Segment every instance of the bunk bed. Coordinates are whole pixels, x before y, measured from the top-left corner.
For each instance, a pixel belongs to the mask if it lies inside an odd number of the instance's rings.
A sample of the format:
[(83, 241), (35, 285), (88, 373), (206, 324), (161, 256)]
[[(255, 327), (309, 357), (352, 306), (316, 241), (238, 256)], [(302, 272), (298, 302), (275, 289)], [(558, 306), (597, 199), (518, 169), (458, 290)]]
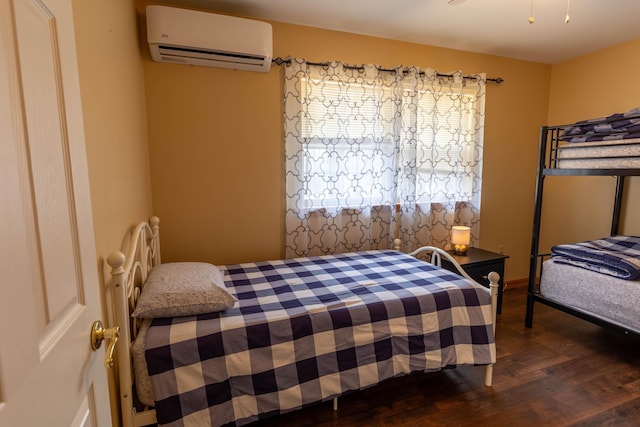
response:
[[(535, 303), (541, 303), (599, 325), (633, 336), (640, 337), (640, 319), (637, 315), (637, 308), (640, 303), (640, 284), (634, 264), (640, 265), (640, 237), (619, 235), (625, 183), (628, 177), (640, 175), (640, 107), (625, 112), (560, 126), (541, 126), (540, 136), (528, 289), (525, 322), (525, 327), (532, 328)], [(616, 178), (610, 235), (602, 239), (554, 246), (551, 253), (540, 253), (541, 220), (544, 184), (546, 176), (611, 176)], [(630, 266), (633, 274), (627, 277), (607, 269), (593, 259), (609, 256), (609, 246), (627, 246), (635, 249), (623, 261)], [(572, 255), (574, 250), (585, 258), (563, 258), (563, 253)], [(615, 263), (620, 260), (616, 251)], [(596, 248), (605, 248), (601, 253)]]

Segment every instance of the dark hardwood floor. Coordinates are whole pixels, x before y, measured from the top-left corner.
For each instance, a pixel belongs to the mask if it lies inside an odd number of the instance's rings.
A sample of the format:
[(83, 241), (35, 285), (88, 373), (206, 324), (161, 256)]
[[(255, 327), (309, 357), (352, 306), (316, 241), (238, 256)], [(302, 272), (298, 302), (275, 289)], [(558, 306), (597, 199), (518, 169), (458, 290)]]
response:
[(455, 426), (640, 426), (640, 340), (623, 336), (539, 304), (535, 308), (534, 325), (531, 330), (524, 327), (526, 288), (505, 289), (502, 314), (497, 319), (497, 362), (494, 369), (494, 386), (484, 387), (484, 367), (466, 367), (434, 373), (413, 375), (386, 381), (377, 386), (341, 397), (338, 412), (333, 412), (331, 401), (256, 423), (251, 427), (298, 426)]

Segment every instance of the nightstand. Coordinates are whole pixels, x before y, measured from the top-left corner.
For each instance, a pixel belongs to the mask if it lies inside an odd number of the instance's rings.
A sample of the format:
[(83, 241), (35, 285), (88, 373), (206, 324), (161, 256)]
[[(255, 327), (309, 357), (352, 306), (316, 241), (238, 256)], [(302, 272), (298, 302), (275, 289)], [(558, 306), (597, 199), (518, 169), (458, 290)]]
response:
[[(497, 313), (501, 313), (502, 297), (504, 286), (504, 271), (505, 261), (509, 256), (502, 254), (492, 252), (478, 248), (470, 247), (465, 255), (455, 255), (452, 250), (446, 251), (452, 255), (463, 268), (467, 274), (479, 283), (488, 287), (489, 285), (487, 275), (493, 271), (500, 275), (497, 302)], [(442, 257), (442, 267), (455, 272), (456, 270), (452, 263)]]

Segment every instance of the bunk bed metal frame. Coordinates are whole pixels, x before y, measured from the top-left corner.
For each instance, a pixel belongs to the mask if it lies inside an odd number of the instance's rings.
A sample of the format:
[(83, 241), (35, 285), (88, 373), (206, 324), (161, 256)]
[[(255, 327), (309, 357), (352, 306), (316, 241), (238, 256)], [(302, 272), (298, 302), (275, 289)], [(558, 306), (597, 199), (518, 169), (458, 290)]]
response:
[(598, 325), (618, 332), (623, 334), (640, 338), (640, 334), (624, 327), (610, 322), (549, 299), (542, 295), (539, 288), (539, 279), (541, 275), (543, 261), (551, 255), (547, 253), (540, 254), (539, 250), (544, 182), (546, 176), (611, 176), (616, 178), (616, 182), (611, 225), (611, 236), (619, 234), (625, 179), (630, 176), (640, 176), (640, 168), (614, 169), (610, 168), (596, 169), (559, 168), (559, 148), (562, 142), (561, 137), (563, 130), (572, 125), (560, 125), (558, 126), (542, 126), (540, 130), (539, 143), (539, 156), (538, 160), (531, 248), (525, 323), (525, 327), (532, 328), (533, 320), (534, 304), (538, 302)]

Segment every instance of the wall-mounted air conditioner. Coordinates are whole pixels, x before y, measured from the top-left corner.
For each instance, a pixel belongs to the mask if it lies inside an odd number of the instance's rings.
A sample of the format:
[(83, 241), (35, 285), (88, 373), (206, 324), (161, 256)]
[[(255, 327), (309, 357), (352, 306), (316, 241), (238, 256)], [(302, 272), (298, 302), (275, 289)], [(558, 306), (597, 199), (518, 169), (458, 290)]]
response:
[(211, 13), (164, 6), (151, 5), (146, 7), (147, 29), (147, 37), (152, 59), (159, 62), (164, 62), (265, 72), (269, 71), (272, 60), (272, 28), (270, 24), (259, 21)]

